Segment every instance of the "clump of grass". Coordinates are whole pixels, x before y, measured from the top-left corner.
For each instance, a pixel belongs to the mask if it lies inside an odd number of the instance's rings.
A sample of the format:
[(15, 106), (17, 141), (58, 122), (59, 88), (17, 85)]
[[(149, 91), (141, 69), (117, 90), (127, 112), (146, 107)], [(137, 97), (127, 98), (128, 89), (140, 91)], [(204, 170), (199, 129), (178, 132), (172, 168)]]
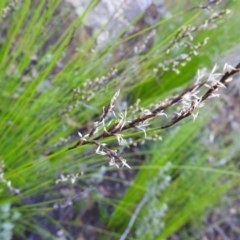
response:
[[(106, 202), (115, 208), (111, 221), (103, 222), (110, 227), (107, 234), (119, 237), (125, 231), (120, 228), (118, 234), (112, 231), (119, 224), (124, 228), (131, 219), (129, 214), (145, 193), (147, 179), (146, 170), (149, 166), (134, 166), (132, 159), (138, 158), (130, 146), (149, 139), (161, 139), (163, 134), (164, 146), (179, 147), (183, 133), (189, 136), (193, 128), (197, 128), (197, 123), (187, 131), (187, 127), (176, 130), (176, 137), (166, 137), (160, 130), (173, 126), (190, 115), (195, 119), (203, 101), (215, 96), (218, 89), (224, 86), (231, 76), (239, 71), (239, 64), (235, 67), (226, 66), (222, 75), (217, 76), (213, 70), (204, 80), (200, 73), (195, 84), (172, 97), (172, 90), (184, 83), (192, 81), (197, 69), (210, 63), (205, 59), (196, 64), (201, 54), (210, 52), (211, 47), (207, 47), (206, 32), (229, 11), (221, 10), (212, 16), (207, 12), (208, 20), (201, 16), (203, 9), (211, 7), (201, 5), (191, 10), (181, 12), (182, 22), (178, 24), (178, 15), (176, 14), (140, 31), (129, 32), (130, 27), (134, 28), (135, 20), (117, 36), (106, 44), (99, 46), (97, 40), (103, 28), (85, 41), (81, 38), (85, 36), (84, 19), (99, 1), (93, 1), (80, 17), (67, 18), (72, 9), (63, 10), (65, 6), (61, 1), (32, 1), (28, 0), (23, 3), (19, 1), (1, 1), (0, 6), (4, 9), (1, 21), (0, 77), (1, 95), (0, 118), (1, 140), (1, 157), (5, 164), (1, 168), (1, 205), (6, 204), (26, 217), (14, 223), (16, 227), (15, 231), (18, 236), (23, 236), (25, 230), (51, 238), (55, 237), (57, 231), (51, 234), (37, 224), (30, 224), (35, 217), (41, 215), (47, 219), (51, 218), (48, 213), (70, 207), (76, 198), (82, 200), (81, 195), (87, 194), (87, 200)], [(139, 170), (138, 175), (130, 187), (124, 198), (120, 202), (108, 201), (94, 182), (94, 175), (107, 161), (99, 155), (108, 156), (110, 165), (132, 167), (127, 171)], [(174, 157), (165, 149), (165, 159), (155, 159), (157, 150), (145, 155), (141, 151), (142, 147), (138, 151), (147, 158), (152, 158), (151, 179), (157, 176), (158, 170)], [(75, 196), (65, 196), (60, 189), (68, 181), (79, 187), (79, 193)], [(166, 223), (162, 230), (167, 236), (186, 222), (179, 222), (172, 228)], [(137, 217), (126, 235), (136, 232), (136, 224), (141, 224)], [(133, 43), (134, 47), (130, 47), (121, 58), (121, 48)], [(161, 197), (170, 196), (171, 181)], [(65, 29), (61, 31), (63, 19), (69, 19)], [(65, 228), (52, 219), (58, 231)], [(99, 179), (105, 180), (107, 170), (103, 170)], [(179, 173), (178, 181), (185, 180), (185, 175)], [(165, 26), (173, 22), (174, 32)], [(138, 43), (134, 40), (147, 33)], [(62, 230), (70, 238), (77, 238)], [(208, 46), (215, 45), (209, 38)], [(130, 145), (129, 152), (122, 149)], [(123, 210), (128, 213), (119, 218)], [(107, 168), (109, 173), (117, 168)], [(171, 216), (171, 208), (165, 217)], [(148, 146), (147, 150), (152, 152), (152, 146)], [(88, 196), (93, 191), (97, 193), (93, 196)], [(186, 185), (179, 183), (182, 190)], [(172, 201), (178, 206), (176, 198)], [(189, 178), (197, 179), (192, 174)], [(132, 157), (127, 158), (130, 151)], [(221, 34), (216, 35), (221, 40)]]

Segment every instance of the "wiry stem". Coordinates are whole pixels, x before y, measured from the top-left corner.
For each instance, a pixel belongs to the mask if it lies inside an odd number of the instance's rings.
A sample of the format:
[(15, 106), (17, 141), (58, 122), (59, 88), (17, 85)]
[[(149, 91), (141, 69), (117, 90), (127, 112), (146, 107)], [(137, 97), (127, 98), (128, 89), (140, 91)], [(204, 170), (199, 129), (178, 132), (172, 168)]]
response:
[[(226, 84), (227, 80), (233, 75), (239, 72), (240, 72), (240, 63), (238, 63), (235, 67), (235, 68), (230, 71), (227, 71), (222, 77), (219, 82), (223, 84)], [(170, 121), (169, 123), (162, 127), (159, 128), (163, 129), (167, 128), (175, 124), (181, 120), (191, 115), (191, 110), (189, 110), (186, 114), (181, 116), (177, 116)], [(219, 84), (217, 83), (203, 95), (199, 101), (200, 101), (199, 103), (203, 102), (205, 100), (211, 96), (219, 87)], [(206, 81), (202, 83), (203, 85), (207, 82)]]
[[(232, 76), (240, 71), (240, 63), (238, 63), (235, 68), (227, 65), (228, 69), (222, 76), (219, 81), (214, 78), (218, 74), (214, 74), (215, 67), (206, 81), (196, 83), (192, 86), (186, 89), (180, 94), (178, 96), (167, 99), (156, 107), (152, 111), (148, 110), (136, 118), (132, 120), (128, 121), (126, 120), (127, 112), (119, 115), (121, 119), (116, 122), (106, 130), (104, 123), (104, 120), (109, 113), (109, 112), (113, 112), (114, 116), (116, 117), (113, 111), (114, 104), (118, 95), (119, 95), (119, 91), (116, 93), (108, 105), (104, 109), (103, 107), (103, 112), (98, 121), (95, 123), (93, 128), (83, 137), (79, 132), (80, 140), (76, 144), (68, 149), (69, 150), (76, 148), (80, 145), (84, 145), (89, 144), (97, 145), (98, 149), (95, 152), (99, 154), (106, 155), (111, 159), (110, 164), (119, 166), (115, 162), (115, 160), (122, 162), (122, 164), (128, 166), (125, 159), (119, 157), (115, 151), (108, 148), (103, 144), (99, 143), (98, 140), (107, 138), (111, 136), (121, 136), (121, 133), (129, 129), (138, 129), (143, 130), (146, 136), (146, 133), (144, 127), (149, 124), (147, 123), (161, 114), (167, 116), (163, 111), (171, 106), (184, 100), (184, 99), (188, 93), (195, 98), (178, 113), (165, 125), (158, 128), (163, 129), (168, 128), (172, 126), (183, 119), (191, 115), (195, 119), (197, 115), (193, 113), (195, 109), (201, 107), (202, 102), (211, 97), (216, 96), (215, 92), (221, 87), (225, 87), (225, 85), (229, 80)], [(210, 88), (201, 98), (196, 95), (196, 91), (206, 85)], [(101, 123), (104, 127), (104, 129), (102, 133), (95, 137), (93, 137)], [(206, 83), (213, 81), (210, 86)]]

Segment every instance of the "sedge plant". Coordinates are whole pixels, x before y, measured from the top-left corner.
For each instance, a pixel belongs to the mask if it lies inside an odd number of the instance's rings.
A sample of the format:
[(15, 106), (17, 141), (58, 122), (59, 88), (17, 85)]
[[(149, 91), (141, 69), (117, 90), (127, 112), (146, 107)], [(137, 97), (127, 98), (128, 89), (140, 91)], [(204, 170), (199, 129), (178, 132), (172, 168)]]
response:
[[(4, 239), (25, 239), (29, 236), (39, 236), (43, 239), (75, 239), (83, 235), (88, 240), (88, 234), (100, 239), (164, 239), (169, 237), (194, 218), (193, 214), (201, 214), (223, 194), (238, 183), (238, 174), (233, 171), (212, 169), (206, 165), (206, 154), (200, 141), (200, 131), (210, 121), (209, 106), (212, 98), (217, 97), (219, 88), (224, 88), (240, 68), (239, 63), (226, 64), (222, 70), (216, 69), (212, 56), (216, 47), (220, 55), (238, 42), (237, 27), (231, 21), (238, 21), (238, 16), (229, 13), (240, 3), (228, 1), (228, 11), (226, 3), (215, 6), (221, 1), (205, 5), (201, 4), (188, 7), (180, 5), (168, 7), (171, 14), (158, 19), (154, 24), (145, 27), (139, 31), (136, 26), (143, 16), (138, 16), (109, 41), (100, 46), (98, 40), (108, 23), (92, 34), (88, 34), (85, 24), (87, 17), (97, 5), (99, 1), (92, 1), (80, 16), (73, 15), (71, 6), (63, 1), (1, 1), (0, 51), (1, 103), (0, 107), (1, 149), (0, 175), (1, 235)], [(101, 186), (108, 180), (116, 187), (115, 194), (110, 194)], [(98, 213), (97, 223), (91, 220), (86, 213), (89, 208)], [(197, 113), (206, 108), (203, 122)], [(222, 177), (230, 176), (224, 185), (219, 187)], [(233, 34), (231, 41), (226, 39), (226, 31)], [(122, 176), (128, 172), (132, 177), (127, 180)], [(119, 193), (117, 187), (122, 186), (125, 190)], [(202, 71), (202, 67), (209, 67), (210, 71)], [(221, 41), (226, 41), (225, 46), (219, 46)], [(115, 209), (109, 214), (108, 208)], [(52, 227), (44, 227), (45, 222)], [(147, 231), (143, 231), (144, 226), (148, 226)], [(69, 221), (67, 212), (72, 216)], [(56, 217), (55, 213), (64, 215)]]

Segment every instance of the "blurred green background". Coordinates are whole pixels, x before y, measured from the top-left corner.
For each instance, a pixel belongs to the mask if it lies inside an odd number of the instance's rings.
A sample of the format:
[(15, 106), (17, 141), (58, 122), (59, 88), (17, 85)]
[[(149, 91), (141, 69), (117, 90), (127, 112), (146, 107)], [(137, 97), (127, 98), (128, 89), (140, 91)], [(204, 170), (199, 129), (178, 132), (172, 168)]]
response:
[[(1, 133), (0, 158), (0, 239), (71, 239), (75, 240), (90, 239), (236, 239), (239, 235), (239, 165), (239, 80), (237, 76), (221, 92), (220, 98), (209, 99), (199, 111), (199, 116), (195, 121), (190, 117), (166, 130), (158, 129), (168, 120), (163, 116), (156, 119), (147, 129), (148, 140), (144, 141), (144, 133), (140, 131), (127, 131), (123, 133), (129, 147), (119, 146), (115, 138), (110, 138), (100, 141), (119, 151), (132, 169), (111, 167), (108, 158), (95, 154), (95, 146), (82, 146), (70, 151), (66, 150), (75, 144), (79, 138), (77, 132), (87, 134), (117, 90), (121, 89), (115, 108), (116, 114), (128, 108), (128, 120), (135, 118), (136, 114), (131, 108), (140, 99), (140, 108), (145, 109), (166, 99), (181, 93), (185, 88), (193, 85), (199, 69), (208, 76), (215, 64), (219, 65), (216, 72), (222, 73), (225, 62), (235, 66), (239, 60), (239, 1), (133, 1), (83, 1), (41, 0), (11, 1), (1, 0), (0, 7), (2, 13), (0, 28), (0, 125)], [(172, 106), (166, 112), (170, 118), (179, 110), (179, 106)], [(70, 180), (77, 177), (74, 184)]]

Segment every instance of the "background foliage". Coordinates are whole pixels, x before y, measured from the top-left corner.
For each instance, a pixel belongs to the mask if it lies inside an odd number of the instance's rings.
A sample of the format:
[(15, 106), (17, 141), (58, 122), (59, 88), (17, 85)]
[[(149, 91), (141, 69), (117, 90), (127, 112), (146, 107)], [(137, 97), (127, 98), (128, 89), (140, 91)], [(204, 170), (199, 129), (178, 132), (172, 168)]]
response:
[[(183, 121), (170, 129), (162, 131), (156, 128), (164, 124), (164, 117), (154, 122), (147, 130), (148, 137), (160, 136), (163, 141), (146, 141), (145, 145), (140, 144), (144, 138), (144, 133), (139, 131), (128, 131), (125, 136), (136, 144), (122, 150), (116, 143), (116, 138), (102, 140), (120, 151), (132, 169), (109, 167), (107, 158), (96, 154), (93, 146), (81, 146), (70, 151), (66, 150), (79, 139), (77, 132), (86, 133), (102, 113), (102, 108), (108, 104), (117, 90), (121, 89), (120, 97), (116, 103), (116, 112), (122, 111), (124, 107), (132, 105), (140, 98), (140, 105), (144, 108), (182, 91), (183, 87), (192, 85), (198, 69), (209, 68), (209, 73), (217, 62), (222, 68), (227, 51), (238, 44), (240, 38), (238, 28), (239, 17), (236, 10), (239, 6), (239, 1), (226, 1), (213, 7), (213, 11), (207, 10), (190, 1), (182, 1), (178, 4), (167, 3), (166, 8), (172, 14), (159, 19), (154, 25), (144, 26), (139, 30), (129, 33), (130, 26), (139, 23), (142, 16), (137, 17), (126, 29), (102, 46), (97, 45), (98, 35), (104, 30), (105, 26), (97, 32), (89, 35), (83, 23), (98, 1), (93, 1), (79, 17), (74, 15), (70, 5), (61, 1), (27, 1), (1, 1), (2, 16), (0, 27), (0, 78), (1, 98), (0, 111), (1, 147), (0, 186), (1, 236), (5, 239), (34, 239), (38, 236), (44, 239), (92, 239), (197, 239), (208, 233), (209, 226), (202, 223), (207, 220), (210, 207), (219, 205), (220, 198), (239, 184), (239, 175), (236, 160), (239, 155), (235, 132), (225, 130), (227, 122), (217, 110), (225, 108), (229, 99), (208, 101), (200, 112), (200, 116), (193, 122), (191, 118)], [(229, 15), (224, 14), (210, 22), (206, 28), (200, 27), (190, 35), (181, 37), (183, 26), (203, 26), (206, 20), (211, 18), (212, 14), (227, 9), (233, 10)], [(196, 46), (207, 37), (209, 38), (207, 45), (202, 44), (196, 56), (186, 42)], [(180, 54), (188, 54), (191, 59), (181, 61)], [(217, 140), (213, 142), (207, 140), (213, 134)], [(170, 47), (176, 38), (179, 46)], [(174, 60), (183, 63), (174, 68)], [(166, 112), (171, 115), (177, 110), (174, 105), (172, 111)], [(235, 199), (228, 198), (232, 204)], [(233, 53), (228, 59), (234, 58)], [(229, 61), (234, 65), (238, 63)]]

